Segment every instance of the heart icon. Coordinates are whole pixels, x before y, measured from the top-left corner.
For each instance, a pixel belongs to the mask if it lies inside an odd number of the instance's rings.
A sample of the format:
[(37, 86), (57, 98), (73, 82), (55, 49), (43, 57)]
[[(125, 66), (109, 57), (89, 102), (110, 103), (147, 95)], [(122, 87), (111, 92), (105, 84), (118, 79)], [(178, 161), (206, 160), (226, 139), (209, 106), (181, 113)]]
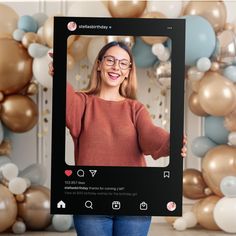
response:
[(65, 170), (65, 175), (69, 177), (70, 176), (72, 175), (72, 170)]

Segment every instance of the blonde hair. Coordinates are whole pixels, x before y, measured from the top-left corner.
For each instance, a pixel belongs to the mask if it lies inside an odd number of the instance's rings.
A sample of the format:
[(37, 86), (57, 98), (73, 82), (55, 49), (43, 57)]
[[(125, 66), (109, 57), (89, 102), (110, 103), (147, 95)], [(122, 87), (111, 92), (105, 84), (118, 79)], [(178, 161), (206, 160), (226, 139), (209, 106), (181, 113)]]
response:
[(127, 45), (122, 42), (113, 41), (105, 45), (99, 52), (92, 69), (91, 76), (88, 86), (85, 90), (82, 91), (86, 93), (87, 94), (93, 94), (95, 95), (99, 93), (101, 89), (101, 78), (100, 71), (98, 71), (98, 68), (99, 64), (102, 60), (105, 54), (108, 49), (114, 46), (118, 46), (125, 50), (129, 55), (130, 56), (131, 64), (130, 71), (128, 77), (124, 80), (120, 86), (119, 91), (119, 92), (123, 97), (132, 99), (136, 100), (137, 84), (136, 69), (133, 57), (131, 52)]

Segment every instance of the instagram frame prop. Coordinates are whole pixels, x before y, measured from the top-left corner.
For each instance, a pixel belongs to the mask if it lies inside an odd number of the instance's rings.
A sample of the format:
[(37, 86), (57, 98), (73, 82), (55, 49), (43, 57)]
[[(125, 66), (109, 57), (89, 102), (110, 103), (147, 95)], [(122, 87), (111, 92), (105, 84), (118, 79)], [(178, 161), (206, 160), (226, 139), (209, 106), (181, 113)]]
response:
[[(52, 134), (52, 158), (51, 191), (51, 214), (95, 214), (118, 215), (141, 215), (164, 216), (180, 216), (182, 213), (182, 178), (183, 162), (181, 154), (181, 149), (183, 145), (184, 76), (185, 65), (184, 61), (185, 51), (185, 19), (154, 19), (134, 18), (130, 19), (120, 18), (98, 18), (76, 17), (54, 17), (54, 54), (53, 59), (54, 67), (53, 90), (53, 111)], [(171, 58), (170, 126), (170, 156), (168, 166), (162, 167), (136, 167), (80, 166), (68, 165), (65, 160), (65, 127), (67, 68), (67, 40), (70, 35), (103, 36), (117, 36), (128, 35), (136, 37), (145, 36), (164, 36), (171, 39)]]

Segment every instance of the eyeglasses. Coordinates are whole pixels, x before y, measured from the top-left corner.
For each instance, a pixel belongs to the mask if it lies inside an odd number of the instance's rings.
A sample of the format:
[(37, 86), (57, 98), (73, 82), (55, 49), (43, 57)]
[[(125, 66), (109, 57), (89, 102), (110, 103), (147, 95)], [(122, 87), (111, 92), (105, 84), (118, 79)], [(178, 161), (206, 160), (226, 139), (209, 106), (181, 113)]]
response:
[(129, 68), (131, 64), (131, 62), (130, 61), (125, 59), (120, 59), (122, 60), (117, 59), (113, 56), (107, 55), (109, 56), (104, 56), (103, 58), (106, 65), (111, 66), (115, 65), (116, 61), (118, 61), (118, 66), (119, 64), (120, 69), (124, 70)]

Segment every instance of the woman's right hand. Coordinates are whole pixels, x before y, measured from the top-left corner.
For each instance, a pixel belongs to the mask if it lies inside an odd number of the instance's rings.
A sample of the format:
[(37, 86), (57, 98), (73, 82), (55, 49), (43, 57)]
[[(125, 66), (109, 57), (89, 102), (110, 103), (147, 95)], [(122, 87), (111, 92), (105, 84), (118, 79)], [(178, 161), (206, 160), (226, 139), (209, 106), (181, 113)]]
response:
[[(52, 76), (54, 75), (54, 72), (53, 61), (49, 63), (48, 68), (49, 68), (48, 71), (49, 75)], [(53, 54), (54, 53), (50, 52), (48, 54), (53, 60)]]

